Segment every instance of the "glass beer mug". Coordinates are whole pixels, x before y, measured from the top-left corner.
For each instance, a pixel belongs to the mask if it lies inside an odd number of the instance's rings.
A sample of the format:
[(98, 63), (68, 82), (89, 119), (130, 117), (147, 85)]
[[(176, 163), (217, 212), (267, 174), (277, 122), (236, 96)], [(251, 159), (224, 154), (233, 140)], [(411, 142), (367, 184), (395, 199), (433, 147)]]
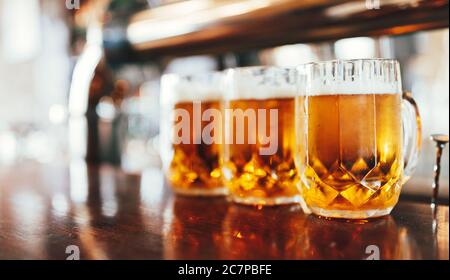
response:
[(298, 67), (299, 83), (296, 124), (297, 128), (299, 152), (297, 157), (299, 172), (303, 184), (299, 185), (303, 199), (311, 212), (320, 216), (350, 219), (362, 219), (381, 216), (389, 214), (398, 201), (402, 185), (410, 176), (416, 164), (420, 148), (420, 118), (414, 100), (407, 94), (402, 94), (400, 67), (398, 61), (385, 59), (362, 59), (364, 60), (332, 61), (306, 64)]
[(164, 172), (169, 184), (176, 193), (185, 195), (200, 196), (212, 196), (223, 195), (227, 193), (222, 181), (222, 175), (219, 157), (222, 143), (222, 122), (220, 118), (222, 72), (212, 72), (193, 75), (187, 75), (165, 74), (161, 80), (161, 109), (160, 132), (161, 154)]
[(235, 203), (259, 205), (274, 205), (295, 203), (301, 200), (297, 186), (299, 180), (294, 158), (296, 153), (295, 126), (294, 117), (297, 81), (296, 69), (287, 69), (272, 67), (245, 67), (228, 70), (227, 72), (225, 86), (224, 104), (223, 108), (225, 117), (224, 126), (225, 143), (223, 151), (223, 173), (230, 197)]

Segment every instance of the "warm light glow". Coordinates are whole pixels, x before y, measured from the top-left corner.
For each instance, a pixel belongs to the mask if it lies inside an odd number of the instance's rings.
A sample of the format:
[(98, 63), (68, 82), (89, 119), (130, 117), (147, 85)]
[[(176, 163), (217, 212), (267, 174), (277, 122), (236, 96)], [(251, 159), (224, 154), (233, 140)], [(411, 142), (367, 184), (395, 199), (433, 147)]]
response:
[[(330, 17), (341, 18), (345, 18), (353, 14), (359, 13), (363, 12), (368, 11), (368, 6), (365, 0), (357, 1), (348, 2), (328, 8), (325, 13)], [(408, 7), (406, 6), (417, 7), (421, 0), (413, 0), (415, 1), (407, 0), (381, 0), (380, 3), (380, 8), (392, 5), (393, 6), (401, 6)]]
[[(198, 2), (190, 1), (186, 3), (175, 4), (155, 9), (149, 14), (151, 18), (147, 20), (139, 20), (132, 22), (128, 28), (127, 33), (129, 41), (133, 44), (139, 44), (144, 42), (182, 35), (195, 31), (198, 27), (213, 21), (211, 20), (219, 21), (224, 18), (229, 18), (245, 14), (260, 9), (268, 7), (274, 0), (249, 0), (247, 1), (228, 1), (215, 6), (207, 5), (208, 1), (200, 1)], [(184, 5), (190, 7), (191, 12), (184, 11), (180, 13)], [(169, 9), (171, 12), (172, 17), (168, 17)], [(172, 16), (179, 13), (178, 17)], [(212, 8), (204, 8), (210, 6)]]

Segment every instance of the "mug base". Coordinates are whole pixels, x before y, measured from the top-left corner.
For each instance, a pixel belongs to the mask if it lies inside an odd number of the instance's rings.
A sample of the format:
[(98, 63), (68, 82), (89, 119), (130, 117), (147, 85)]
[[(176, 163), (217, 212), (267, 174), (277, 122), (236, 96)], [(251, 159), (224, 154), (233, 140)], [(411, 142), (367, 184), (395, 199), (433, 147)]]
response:
[(301, 198), (298, 194), (298, 196), (284, 197), (266, 198), (252, 197), (242, 197), (230, 195), (230, 200), (235, 203), (240, 204), (248, 205), (263, 206), (274, 206), (281, 205), (296, 204), (301, 203)]
[(393, 207), (382, 209), (372, 209), (355, 211), (353, 210), (331, 210), (315, 207), (309, 207), (312, 213), (316, 215), (328, 218), (347, 219), (367, 219), (380, 217), (385, 216), (390, 214), (393, 208)]
[(209, 189), (205, 188), (204, 189), (196, 188), (191, 189), (173, 188), (172, 189), (175, 194), (183, 196), (196, 196), (200, 197), (221, 196), (225, 196), (229, 193), (228, 192), (227, 188), (223, 187), (219, 187), (217, 188), (213, 188)]

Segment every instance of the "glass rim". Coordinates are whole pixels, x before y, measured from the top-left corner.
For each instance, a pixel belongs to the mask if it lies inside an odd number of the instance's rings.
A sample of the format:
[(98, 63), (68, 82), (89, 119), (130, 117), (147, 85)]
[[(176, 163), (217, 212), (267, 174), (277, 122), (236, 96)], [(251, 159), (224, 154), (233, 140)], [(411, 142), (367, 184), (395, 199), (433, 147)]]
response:
[(222, 71), (228, 73), (232, 71), (238, 73), (249, 72), (253, 70), (267, 70), (286, 71), (295, 71), (297, 67), (297, 66), (288, 67), (272, 65), (257, 65), (253, 66), (233, 67), (224, 70)]
[(319, 66), (332, 64), (334, 63), (339, 64), (346, 63), (367, 62), (379, 62), (390, 63), (399, 64), (399, 60), (392, 58), (362, 58), (358, 59), (336, 59), (323, 61), (311, 62), (302, 64), (297, 67), (312, 66)]

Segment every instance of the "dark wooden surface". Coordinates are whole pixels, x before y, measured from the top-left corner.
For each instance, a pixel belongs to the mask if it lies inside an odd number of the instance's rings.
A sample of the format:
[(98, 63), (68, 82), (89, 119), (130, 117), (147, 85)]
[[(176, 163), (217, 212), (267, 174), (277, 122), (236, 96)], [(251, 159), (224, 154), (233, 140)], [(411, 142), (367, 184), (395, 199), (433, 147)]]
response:
[(378, 245), (381, 259), (449, 259), (449, 237), (448, 206), (439, 207), (435, 224), (429, 205), (403, 201), (399, 203), (391, 216), (362, 223), (328, 220), (305, 215), (295, 206), (289, 206), (261, 209), (231, 204), (220, 198), (210, 199), (175, 197), (164, 184), (162, 175), (158, 169), (149, 169), (141, 176), (131, 176), (111, 167), (88, 167), (82, 160), (63, 167), (23, 163), (17, 166), (0, 168), (0, 259), (66, 259), (66, 246), (75, 245), (80, 248), (82, 259), (361, 259), (367, 257), (366, 248), (370, 245)]

